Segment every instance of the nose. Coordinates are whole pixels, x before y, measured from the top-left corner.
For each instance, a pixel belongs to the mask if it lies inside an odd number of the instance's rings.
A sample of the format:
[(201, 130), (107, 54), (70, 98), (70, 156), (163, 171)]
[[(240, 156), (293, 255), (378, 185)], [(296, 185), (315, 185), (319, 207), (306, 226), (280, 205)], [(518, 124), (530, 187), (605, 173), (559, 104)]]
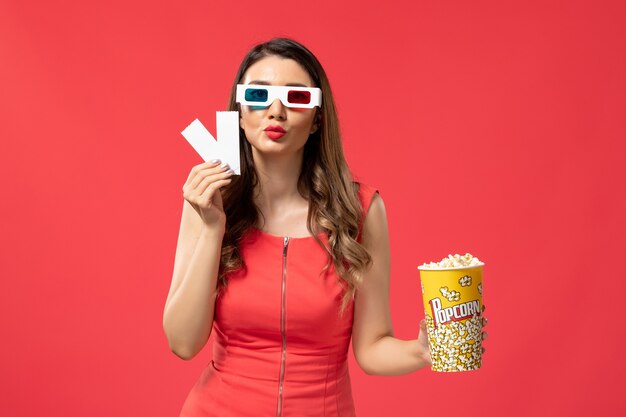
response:
[(275, 118), (283, 120), (286, 118), (286, 111), (285, 107), (281, 101), (280, 99), (275, 99), (269, 107), (268, 110), (268, 114), (270, 118)]

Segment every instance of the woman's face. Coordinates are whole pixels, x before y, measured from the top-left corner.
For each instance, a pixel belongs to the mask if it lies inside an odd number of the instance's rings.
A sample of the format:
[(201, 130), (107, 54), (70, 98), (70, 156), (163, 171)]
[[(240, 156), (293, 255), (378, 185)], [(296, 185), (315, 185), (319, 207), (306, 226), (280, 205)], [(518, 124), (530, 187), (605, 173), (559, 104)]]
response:
[[(253, 150), (253, 155), (258, 153), (269, 154), (285, 154), (294, 153), (303, 148), (310, 134), (316, 131), (318, 127), (313, 125), (316, 109), (291, 108), (284, 106), (280, 100), (276, 99), (268, 107), (259, 109), (246, 105), (241, 105), (240, 127), (245, 131), (245, 135)], [(269, 56), (259, 60), (248, 68), (243, 77), (242, 84), (267, 84), (275, 86), (298, 85), (308, 87), (314, 87), (310, 77), (297, 61), (276, 56)], [(287, 132), (279, 138), (272, 139), (270, 134), (264, 130), (269, 126), (279, 126)]]

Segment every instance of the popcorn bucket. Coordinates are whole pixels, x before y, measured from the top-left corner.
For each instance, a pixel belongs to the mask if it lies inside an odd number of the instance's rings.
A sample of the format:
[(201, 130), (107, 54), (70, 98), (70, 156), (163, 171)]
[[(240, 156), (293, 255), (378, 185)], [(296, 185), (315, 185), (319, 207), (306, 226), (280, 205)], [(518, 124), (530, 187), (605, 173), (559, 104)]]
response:
[(431, 268), (424, 265), (419, 267), (428, 336), (431, 353), (433, 371), (444, 372), (453, 372), (475, 370), (481, 368), (482, 350), (482, 274), (484, 264), (473, 266), (447, 268)]

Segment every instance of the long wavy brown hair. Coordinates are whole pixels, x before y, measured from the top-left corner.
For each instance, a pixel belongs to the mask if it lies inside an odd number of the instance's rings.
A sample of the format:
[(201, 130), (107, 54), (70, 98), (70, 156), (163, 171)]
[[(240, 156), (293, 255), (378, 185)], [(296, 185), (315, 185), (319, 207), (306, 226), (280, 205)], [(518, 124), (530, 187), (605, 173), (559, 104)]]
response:
[[(363, 273), (371, 266), (371, 256), (357, 240), (363, 211), (358, 196), (358, 183), (354, 182), (343, 153), (338, 118), (329, 82), (325, 72), (318, 60), (307, 48), (292, 39), (284, 38), (275, 38), (253, 47), (244, 58), (236, 75), (231, 91), (228, 107), (228, 111), (242, 111), (236, 101), (236, 84), (241, 83), (248, 68), (260, 59), (269, 56), (276, 56), (295, 60), (307, 71), (314, 83), (322, 92), (322, 106), (316, 108), (315, 122), (320, 126), (310, 135), (304, 147), (302, 167), (297, 186), (299, 193), (309, 201), (307, 227), (316, 241), (328, 254), (328, 261), (320, 275), (326, 271), (332, 262), (339, 277), (339, 283), (345, 291), (339, 312), (342, 316), (363, 277)], [(262, 214), (253, 201), (253, 197), (258, 178), (250, 145), (246, 138), (244, 130), (240, 126), (239, 139), (240, 145), (241, 175), (232, 177), (232, 182), (221, 189), (227, 221), (222, 246), (217, 291), (218, 296), (227, 285), (227, 275), (231, 272), (246, 267), (239, 250), (239, 243), (250, 228), (256, 227)], [(328, 237), (328, 247), (316, 236), (323, 231)]]

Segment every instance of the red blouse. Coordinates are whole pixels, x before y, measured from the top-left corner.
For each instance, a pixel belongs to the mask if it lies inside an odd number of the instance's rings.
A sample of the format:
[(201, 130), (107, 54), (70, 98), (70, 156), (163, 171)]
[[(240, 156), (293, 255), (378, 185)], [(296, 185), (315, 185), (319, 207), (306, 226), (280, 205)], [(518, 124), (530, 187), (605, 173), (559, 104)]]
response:
[[(206, 366), (182, 407), (180, 417), (298, 417), (315, 416), (351, 417), (355, 416), (347, 358), (353, 323), (354, 301), (350, 302), (341, 318), (339, 314), (343, 291), (332, 263), (323, 276), (319, 275), (327, 260), (327, 254), (317, 243), (312, 236), (299, 238), (272, 235), (257, 229), (251, 229), (241, 241), (240, 252), (247, 267), (229, 275), (227, 288), (216, 300), (213, 330), (215, 337), (213, 347), (213, 360)], [(360, 183), (359, 198), (366, 214), (376, 189)], [(319, 234), (321, 242), (328, 243), (327, 234)]]

